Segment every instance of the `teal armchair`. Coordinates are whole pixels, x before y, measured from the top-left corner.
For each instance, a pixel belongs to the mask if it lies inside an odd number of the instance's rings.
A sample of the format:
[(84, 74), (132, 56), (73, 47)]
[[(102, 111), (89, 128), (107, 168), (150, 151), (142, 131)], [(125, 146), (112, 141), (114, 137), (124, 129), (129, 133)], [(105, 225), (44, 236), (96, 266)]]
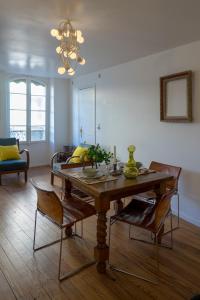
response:
[(2, 175), (6, 174), (15, 173), (19, 173), (24, 172), (25, 182), (27, 182), (27, 178), (29, 166), (30, 159), (29, 152), (27, 149), (24, 149), (20, 151), (19, 146), (19, 140), (15, 138), (0, 138), (0, 145), (2, 146), (6, 146), (17, 145), (19, 150), (19, 154), (25, 154), (25, 159), (19, 158), (21, 159), (15, 160), (10, 160), (0, 161), (0, 185), (2, 184), (2, 180), (1, 179)]

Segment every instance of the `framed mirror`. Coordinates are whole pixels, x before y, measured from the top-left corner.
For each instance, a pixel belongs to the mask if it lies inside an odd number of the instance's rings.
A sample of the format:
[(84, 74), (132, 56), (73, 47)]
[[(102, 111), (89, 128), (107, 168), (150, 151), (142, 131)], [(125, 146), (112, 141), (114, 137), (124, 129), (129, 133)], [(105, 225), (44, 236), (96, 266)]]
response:
[(160, 78), (160, 120), (168, 122), (192, 122), (192, 71), (186, 71), (180, 73), (168, 75)]

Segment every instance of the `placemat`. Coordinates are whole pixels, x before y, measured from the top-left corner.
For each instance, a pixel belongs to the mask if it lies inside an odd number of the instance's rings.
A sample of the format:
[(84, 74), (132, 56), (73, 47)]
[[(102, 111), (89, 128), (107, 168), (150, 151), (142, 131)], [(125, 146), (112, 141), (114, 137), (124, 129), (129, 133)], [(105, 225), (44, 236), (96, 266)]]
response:
[(70, 175), (75, 178), (87, 184), (95, 184), (105, 182), (117, 180), (119, 178), (109, 175), (102, 175), (101, 177), (97, 178), (85, 178), (82, 172), (80, 170), (79, 172), (75, 171), (73, 173), (72, 171)]

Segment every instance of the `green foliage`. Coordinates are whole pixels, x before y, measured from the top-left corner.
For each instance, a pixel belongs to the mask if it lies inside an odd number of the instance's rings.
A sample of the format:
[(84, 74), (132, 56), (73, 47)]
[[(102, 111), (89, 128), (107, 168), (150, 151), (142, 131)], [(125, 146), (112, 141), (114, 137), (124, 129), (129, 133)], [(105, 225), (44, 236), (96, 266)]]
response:
[(88, 153), (87, 154), (90, 159), (97, 164), (98, 163), (106, 162), (104, 163), (109, 164), (111, 159), (113, 155), (111, 152), (107, 152), (105, 149), (101, 148), (99, 144), (95, 145), (91, 145), (88, 149)]

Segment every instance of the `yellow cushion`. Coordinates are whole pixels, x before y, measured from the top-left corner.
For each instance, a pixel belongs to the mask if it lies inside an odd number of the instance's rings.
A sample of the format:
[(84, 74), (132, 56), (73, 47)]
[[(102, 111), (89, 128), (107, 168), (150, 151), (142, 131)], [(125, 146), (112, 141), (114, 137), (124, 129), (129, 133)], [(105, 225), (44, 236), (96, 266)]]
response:
[(70, 158), (70, 163), (79, 163), (83, 161), (89, 161), (88, 157), (87, 156), (88, 149), (80, 146), (78, 146), (74, 151), (72, 155), (73, 156), (78, 156), (80, 157), (75, 157), (71, 159)]
[(16, 160), (20, 159), (20, 157), (18, 147), (17, 145), (12, 145), (10, 146), (0, 146), (0, 161), (11, 160)]

